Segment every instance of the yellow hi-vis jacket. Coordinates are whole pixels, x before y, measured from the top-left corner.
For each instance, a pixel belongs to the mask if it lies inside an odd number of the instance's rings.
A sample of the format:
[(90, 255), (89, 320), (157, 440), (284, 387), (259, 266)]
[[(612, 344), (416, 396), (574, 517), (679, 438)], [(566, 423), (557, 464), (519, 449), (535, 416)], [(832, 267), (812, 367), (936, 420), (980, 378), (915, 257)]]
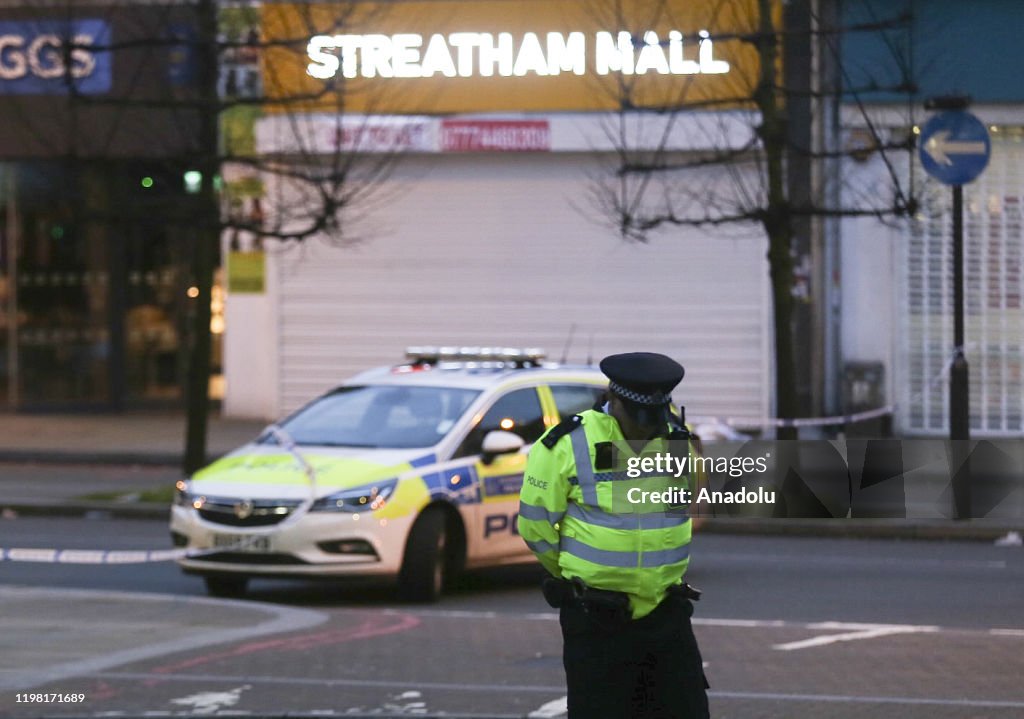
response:
[[(521, 489), (518, 532), (551, 575), (568, 579), (579, 578), (591, 587), (627, 593), (635, 620), (648, 614), (662, 602), (669, 587), (680, 582), (688, 566), (691, 525), (688, 506), (672, 506), (663, 502), (631, 502), (645, 489), (662, 490), (671, 487), (693, 490), (693, 483), (665, 472), (630, 478), (623, 470), (625, 462), (619, 458), (614, 471), (595, 470), (595, 444), (614, 441), (619, 448), (625, 447), (623, 435), (616, 419), (602, 412), (590, 409), (579, 414), (582, 424), (558, 439), (550, 449), (540, 440), (531, 448)], [(646, 455), (667, 449), (667, 439), (654, 439), (640, 453)], [(693, 458), (692, 445), (687, 450)]]

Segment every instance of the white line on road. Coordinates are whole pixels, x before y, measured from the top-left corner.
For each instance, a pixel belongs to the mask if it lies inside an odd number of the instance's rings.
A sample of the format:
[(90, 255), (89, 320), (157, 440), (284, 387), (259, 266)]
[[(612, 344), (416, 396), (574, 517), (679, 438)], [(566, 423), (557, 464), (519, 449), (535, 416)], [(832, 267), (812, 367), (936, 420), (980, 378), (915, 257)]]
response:
[(169, 673), (156, 674), (144, 672), (102, 672), (93, 675), (97, 678), (110, 679), (172, 681), (193, 682), (244, 682), (248, 684), (272, 684), (306, 686), (325, 686), (385, 688), (408, 688), (419, 690), (530, 693), (541, 693), (558, 694), (566, 692), (564, 685), (471, 684), (469, 683), (386, 680), (291, 677), (269, 676), (247, 676)]
[(199, 692), (182, 698), (174, 699), (169, 703), (190, 707), (193, 714), (214, 714), (228, 707), (232, 707), (239, 702), (242, 692), (251, 688), (251, 685), (243, 685), (227, 691), (217, 692)]
[(774, 649), (781, 651), (790, 651), (827, 645), (839, 642), (854, 641), (899, 634), (926, 633), (937, 632), (940, 628), (933, 626), (895, 625), (855, 624), (832, 622), (824, 622), (815, 624), (807, 625), (807, 629), (836, 630), (849, 630), (844, 633), (821, 635), (798, 641), (772, 645)]
[[(857, 632), (900, 627), (901, 631), (888, 633), (925, 633), (970, 634), (984, 633), (1011, 636), (1024, 635), (1024, 629), (998, 628), (946, 627), (932, 625), (902, 625), (830, 621), (822, 622), (803, 622), (788, 620), (758, 620), (696, 617), (690, 620), (696, 626), (739, 628), (787, 628)], [(410, 609), (382, 609), (381, 614), (467, 620), (485, 620), (490, 621), (495, 619), (556, 621), (560, 616), (555, 612), (538, 612), (522, 613), (505, 611)], [(368, 610), (351, 610), (356, 611), (372, 611)]]
[(730, 699), (751, 699), (784, 701), (872, 704), (924, 705), (981, 708), (1024, 708), (1024, 701), (1005, 701), (980, 699), (917, 697), (867, 696), (847, 695), (785, 694), (754, 692), (708, 691), (710, 697)]
[(989, 633), (998, 636), (1003, 636), (1024, 637), (1024, 629), (1009, 629), (996, 628), (989, 630)]
[(695, 625), (731, 627), (742, 628), (782, 628), (792, 626), (792, 623), (782, 620), (744, 620), (740, 619), (692, 618), (691, 623)]
[(762, 565), (773, 564), (806, 566), (811, 565), (854, 567), (893, 567), (946, 569), (953, 568), (1003, 570), (1008, 568), (1007, 560), (980, 560), (937, 558), (883, 557), (871, 556), (820, 556), (810, 557), (802, 555), (767, 555), (750, 553), (701, 552), (700, 559), (709, 565), (731, 562), (755, 562)]
[[(478, 692), (541, 693), (562, 694), (565, 690), (564, 686), (468, 684), (366, 680), (354, 679), (320, 679), (300, 677), (216, 675), (204, 674), (162, 674), (158, 677), (161, 681), (204, 682), (244, 682), (248, 684), (271, 684), (286, 685), (376, 687), (414, 687), (421, 690), (474, 691)], [(1024, 708), (1024, 701), (1008, 701), (961, 698), (839, 695), (828, 694), (773, 693), (713, 690), (707, 693), (714, 698), (767, 700), (797, 702), (817, 702), (840, 703), (924, 705), (982, 708)], [(150, 673), (126, 672), (105, 672), (94, 676), (99, 678), (136, 680), (156, 678)]]
[(567, 696), (562, 697), (547, 703), (528, 714), (528, 719), (551, 719), (557, 717), (561, 717), (567, 714)]

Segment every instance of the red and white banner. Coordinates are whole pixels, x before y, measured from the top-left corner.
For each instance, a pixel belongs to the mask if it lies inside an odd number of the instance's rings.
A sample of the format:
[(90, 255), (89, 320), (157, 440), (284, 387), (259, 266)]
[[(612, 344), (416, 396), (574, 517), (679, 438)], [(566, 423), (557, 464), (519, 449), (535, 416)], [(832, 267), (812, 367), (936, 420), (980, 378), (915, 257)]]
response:
[(348, 122), (324, 129), (328, 136), (327, 145), (337, 150), (348, 152), (386, 153), (409, 151), (430, 151), (430, 135), (427, 123), (419, 121), (403, 121), (398, 117), (396, 121), (383, 121), (354, 123)]
[(551, 152), (551, 134), (550, 125), (547, 120), (442, 120), (439, 149), (443, 152)]

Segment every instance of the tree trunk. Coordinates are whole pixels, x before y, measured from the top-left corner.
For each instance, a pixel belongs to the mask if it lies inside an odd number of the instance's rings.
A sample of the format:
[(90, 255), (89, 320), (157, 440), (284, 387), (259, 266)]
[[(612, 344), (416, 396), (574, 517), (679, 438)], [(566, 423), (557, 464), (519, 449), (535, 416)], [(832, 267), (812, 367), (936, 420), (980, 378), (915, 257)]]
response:
[[(765, 229), (769, 245), (767, 256), (769, 263), (772, 288), (775, 349), (775, 382), (776, 414), (777, 418), (794, 418), (797, 406), (797, 399), (793, 342), (793, 271), (792, 242), (794, 234), (792, 210), (788, 198), (785, 160), (788, 138), (784, 99), (777, 88), (778, 63), (780, 54), (779, 38), (783, 37), (782, 28), (775, 29), (772, 16), (772, 0), (759, 0), (759, 27), (760, 83), (755, 95), (755, 101), (761, 114), (761, 123), (758, 132), (763, 144), (766, 161), (767, 203), (762, 215), (762, 224)], [(796, 428), (778, 428), (777, 439), (796, 439)]]
[[(793, 271), (790, 247), (793, 233), (784, 225), (776, 228), (766, 228), (769, 234), (769, 257), (772, 288), (774, 323), (776, 411), (777, 418), (792, 418), (796, 416), (798, 401), (795, 376), (794, 337), (792, 324), (793, 310)], [(797, 439), (797, 428), (779, 427), (776, 434), (777, 439)]]
[(200, 100), (199, 145), (195, 166), (202, 174), (198, 200), (195, 248), (192, 267), (193, 281), (198, 293), (193, 301), (186, 387), (186, 431), (183, 469), (187, 476), (206, 464), (209, 403), (209, 384), (211, 372), (211, 302), (213, 278), (220, 239), (219, 207), (214, 182), (218, 172), (219, 124), (217, 6), (214, 0), (200, 0), (196, 6), (198, 35), (196, 46), (199, 68), (198, 76)]

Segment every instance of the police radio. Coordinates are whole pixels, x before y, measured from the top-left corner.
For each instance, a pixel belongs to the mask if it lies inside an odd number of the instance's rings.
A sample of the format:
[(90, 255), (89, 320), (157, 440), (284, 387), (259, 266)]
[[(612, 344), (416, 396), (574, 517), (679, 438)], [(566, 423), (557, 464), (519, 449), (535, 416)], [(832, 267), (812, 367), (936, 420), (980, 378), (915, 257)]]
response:
[(689, 430), (686, 425), (685, 414), (685, 407), (680, 404), (678, 418), (669, 410), (669, 421), (672, 428), (668, 436), (668, 440), (683, 440), (688, 441), (696, 437)]

